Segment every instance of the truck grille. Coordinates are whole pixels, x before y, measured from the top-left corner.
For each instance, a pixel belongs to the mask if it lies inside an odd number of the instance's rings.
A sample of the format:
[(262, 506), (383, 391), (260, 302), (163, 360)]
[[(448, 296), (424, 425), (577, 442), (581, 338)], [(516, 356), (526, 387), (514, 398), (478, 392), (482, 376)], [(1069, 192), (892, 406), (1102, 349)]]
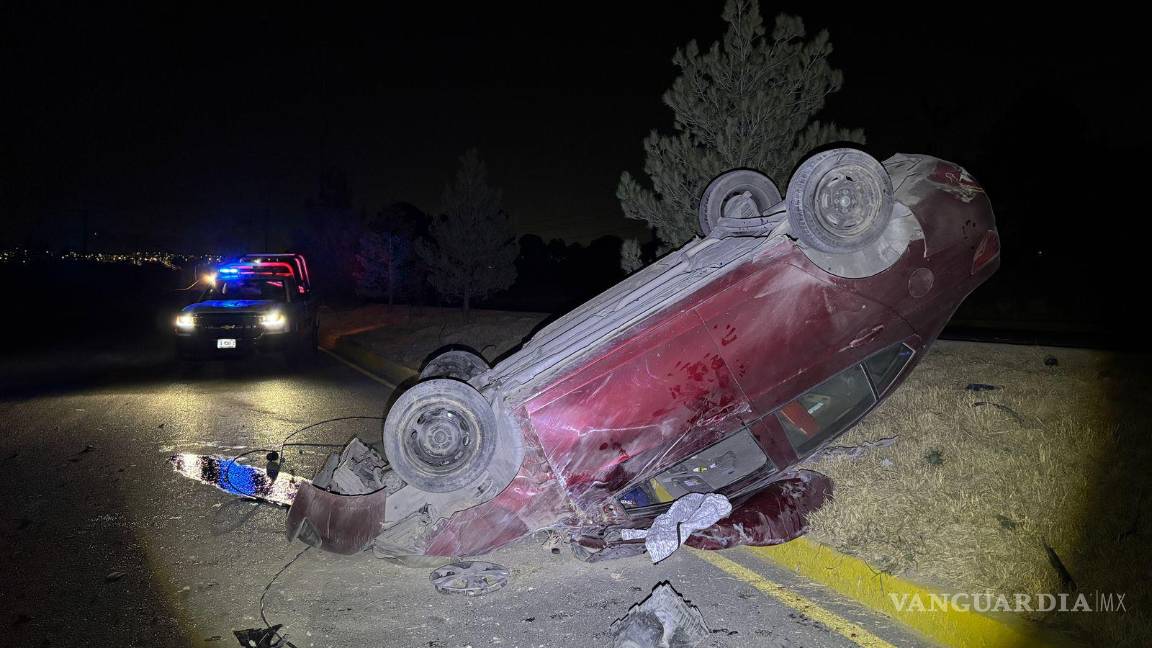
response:
[(225, 337), (229, 334), (239, 338), (250, 338), (257, 337), (262, 331), (259, 314), (204, 313), (195, 315), (196, 330), (216, 336)]

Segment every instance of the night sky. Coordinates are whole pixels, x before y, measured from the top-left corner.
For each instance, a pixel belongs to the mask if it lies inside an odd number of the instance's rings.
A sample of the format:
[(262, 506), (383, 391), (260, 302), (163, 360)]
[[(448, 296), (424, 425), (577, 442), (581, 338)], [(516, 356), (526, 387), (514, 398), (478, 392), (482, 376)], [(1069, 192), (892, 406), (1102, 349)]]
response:
[[(337, 13), (327, 6), (301, 10), (270, 5), (260, 13), (237, 13), (235, 5), (173, 12), (151, 8), (48, 10), (6, 3), (0, 10), (4, 108), (0, 195), (3, 247), (45, 241), (61, 246), (78, 245), (80, 215), (87, 213), (96, 248), (119, 250), (145, 246), (197, 251), (220, 240), (219, 232), (240, 232), (267, 210), (284, 233), (298, 225), (322, 171), (346, 173), (356, 207), (371, 211), (398, 199), (432, 211), (461, 151), (478, 146), (519, 232), (576, 241), (644, 233), (643, 225), (624, 219), (614, 194), (620, 171), (641, 169), (643, 138), (651, 128), (669, 129), (672, 115), (659, 98), (675, 76), (670, 55), (692, 38), (708, 44), (721, 36), (721, 1), (692, 3), (537, 3), (519, 8), (424, 3), (425, 10), (394, 11), (382, 3), (374, 14)], [(1014, 15), (950, 5), (949, 13), (823, 10), (813, 2), (761, 7), (768, 23), (779, 10), (800, 14), (811, 31), (828, 28), (835, 48), (833, 64), (845, 72), (845, 89), (831, 98), (823, 118), (866, 130), (869, 150), (882, 159), (897, 151), (932, 153), (967, 165), (987, 186), (995, 205), (1015, 205), (1017, 224), (1066, 217), (1019, 208), (1049, 184), (1044, 210), (1067, 199), (1085, 164), (1147, 148), (1149, 131), (1132, 96), (1146, 80), (1140, 41), (1131, 39), (1125, 16)], [(1012, 168), (1028, 160), (1048, 168), (1017, 179)]]

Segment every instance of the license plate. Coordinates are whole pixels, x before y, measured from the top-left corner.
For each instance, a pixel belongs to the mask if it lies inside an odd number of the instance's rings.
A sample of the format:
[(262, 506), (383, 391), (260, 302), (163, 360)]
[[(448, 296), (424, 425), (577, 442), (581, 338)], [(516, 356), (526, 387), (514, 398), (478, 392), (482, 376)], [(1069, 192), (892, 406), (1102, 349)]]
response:
[(232, 349), (237, 347), (236, 339), (217, 339), (217, 343), (216, 347), (219, 349)]

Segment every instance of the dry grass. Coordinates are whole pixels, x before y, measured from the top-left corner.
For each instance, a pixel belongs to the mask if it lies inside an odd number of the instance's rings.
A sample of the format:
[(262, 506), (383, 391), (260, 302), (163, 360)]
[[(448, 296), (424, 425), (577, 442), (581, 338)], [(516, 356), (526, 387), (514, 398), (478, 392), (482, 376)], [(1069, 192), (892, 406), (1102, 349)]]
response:
[[(893, 446), (873, 450), (861, 459), (828, 459), (809, 466), (835, 478), (836, 500), (814, 516), (812, 538), (862, 558), (881, 570), (956, 592), (1036, 593), (1069, 591), (1047, 556), (1046, 543), (1055, 550), (1082, 592), (1126, 592), (1127, 613), (1053, 614), (1043, 622), (1077, 627), (1104, 644), (1152, 645), (1147, 584), (1152, 574), (1152, 508), (1149, 495), (1152, 436), (1147, 417), (1152, 408), (1146, 359), (1082, 350), (939, 342), (896, 393), (836, 444), (849, 445), (887, 437), (899, 438)], [(1003, 389), (977, 393), (964, 390), (968, 383), (991, 383)], [(1044, 366), (1048, 355), (1058, 358), (1059, 366)]]

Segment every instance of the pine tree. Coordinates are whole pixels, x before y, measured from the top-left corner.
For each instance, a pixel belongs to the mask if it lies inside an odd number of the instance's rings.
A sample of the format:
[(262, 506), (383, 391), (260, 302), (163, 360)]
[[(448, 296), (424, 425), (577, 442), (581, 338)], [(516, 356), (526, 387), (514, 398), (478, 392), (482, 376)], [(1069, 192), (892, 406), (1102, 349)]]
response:
[(487, 184), (486, 168), (475, 148), (463, 155), (454, 181), (446, 186), (442, 195), (441, 214), (432, 220), (429, 227), (430, 241), (421, 241), (417, 248), (418, 253), (428, 267), (430, 284), (445, 297), (461, 300), (466, 313), (472, 301), (511, 286), (516, 277), (515, 259), (518, 253), (516, 238), (501, 204), (501, 191)]
[(631, 274), (644, 266), (641, 247), (639, 241), (633, 238), (629, 238), (622, 241), (620, 256), (621, 256), (621, 269), (627, 274)]
[(674, 112), (674, 133), (663, 134), (653, 131), (644, 142), (646, 155), (644, 170), (652, 187), (645, 187), (625, 171), (616, 192), (626, 216), (650, 223), (666, 247), (677, 247), (695, 236), (698, 225), (697, 206), (704, 189), (714, 176), (734, 168), (758, 169), (781, 184), (805, 153), (830, 142), (864, 142), (863, 131), (844, 129), (812, 119), (824, 106), (826, 96), (841, 89), (843, 75), (827, 62), (832, 49), (826, 30), (808, 41), (801, 18), (780, 14), (771, 35), (767, 36), (756, 0), (727, 0), (722, 16), (728, 27), (722, 41), (702, 53), (694, 40), (674, 55), (673, 62), (682, 72), (662, 99)]

